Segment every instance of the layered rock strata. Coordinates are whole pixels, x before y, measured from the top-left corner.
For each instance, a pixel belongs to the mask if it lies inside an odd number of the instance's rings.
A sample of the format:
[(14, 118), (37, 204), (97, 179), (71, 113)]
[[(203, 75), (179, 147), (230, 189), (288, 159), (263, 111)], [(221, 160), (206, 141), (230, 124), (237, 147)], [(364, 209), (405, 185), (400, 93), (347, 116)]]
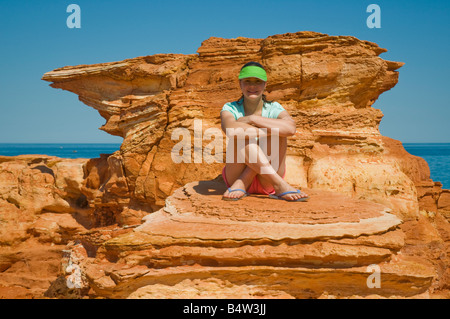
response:
[[(236, 74), (244, 63), (253, 60), (263, 62), (268, 72), (267, 98), (280, 102), (297, 122), (297, 134), (289, 139), (287, 181), (306, 187), (331, 189), (356, 197), (373, 200), (384, 204), (407, 216), (416, 216), (421, 206), (429, 206), (429, 192), (435, 200), (441, 190), (429, 179), (427, 163), (415, 160), (410, 154), (395, 151), (403, 147), (396, 144), (394, 151), (377, 130), (383, 114), (380, 110), (371, 107), (381, 93), (392, 88), (398, 81), (398, 70), (404, 63), (384, 60), (378, 56), (386, 50), (373, 43), (346, 36), (333, 36), (311, 32), (300, 32), (271, 36), (265, 39), (238, 38), (234, 39), (211, 38), (203, 42), (196, 55), (160, 54), (109, 63), (63, 67), (44, 74), (43, 79), (52, 82), (51, 86), (74, 92), (82, 102), (96, 109), (107, 121), (100, 129), (124, 138), (120, 152), (113, 156), (123, 167), (123, 182), (115, 194), (127, 204), (118, 204), (114, 209), (120, 212), (131, 200), (136, 205), (151, 205), (155, 211), (164, 205), (164, 199), (176, 189), (191, 181), (216, 178), (223, 166), (226, 140), (215, 142), (224, 144), (222, 149), (215, 149), (217, 158), (223, 163), (214, 162), (207, 165), (195, 161), (196, 151), (201, 152), (210, 147), (211, 139), (203, 138), (208, 128), (220, 128), (219, 112), (224, 103), (235, 100), (241, 96)], [(172, 136), (176, 128), (190, 129), (192, 140), (198, 138), (188, 163), (175, 163), (171, 157), (171, 151), (181, 138)], [(402, 163), (416, 162), (414, 171)], [(200, 131), (195, 129), (195, 120), (201, 120)], [(417, 198), (425, 197), (422, 204)]]
[[(74, 92), (83, 103), (96, 109), (107, 122), (100, 129), (124, 139), (119, 151), (92, 159), (69, 160), (45, 156), (0, 157), (0, 297), (29, 298), (178, 298), (288, 298), (415, 297), (448, 298), (450, 272), (448, 268), (450, 192), (431, 180), (427, 162), (407, 153), (400, 142), (381, 135), (378, 128), (383, 113), (372, 106), (380, 94), (395, 86), (402, 63), (383, 60), (378, 56), (386, 50), (373, 43), (346, 36), (333, 36), (312, 32), (297, 32), (257, 39), (242, 38), (230, 39), (211, 38), (203, 42), (196, 55), (160, 54), (107, 63), (63, 67), (46, 73), (43, 77), (51, 86)], [(240, 67), (250, 60), (262, 61), (268, 72), (267, 98), (280, 102), (297, 122), (297, 133), (288, 139), (287, 171), (286, 178), (292, 185), (305, 188), (312, 199), (307, 203), (288, 203), (256, 195), (231, 203), (219, 200), (225, 189), (220, 176), (225, 160), (226, 140), (224, 135), (210, 137), (210, 129), (220, 131), (219, 112), (224, 103), (240, 97), (237, 77)], [(186, 162), (175, 163), (170, 152), (181, 139), (176, 134), (181, 127), (189, 130), (191, 151)], [(381, 288), (369, 288), (368, 278), (379, 267), (381, 278)], [(213, 148), (216, 162), (197, 161), (198, 156)]]
[(84, 179), (84, 169), (87, 159), (63, 159), (55, 157), (35, 155), (24, 155), (15, 157), (0, 156), (0, 298), (31, 298), (42, 297), (61, 272), (61, 260), (65, 247), (78, 233), (87, 231), (95, 222), (94, 217), (85, 197), (81, 190)]
[[(408, 297), (425, 293), (436, 275), (432, 264), (411, 256), (404, 256), (398, 253), (404, 246), (405, 234), (399, 227), (401, 220), (390, 212), (389, 208), (369, 201), (352, 199), (334, 192), (308, 189), (311, 199), (308, 203), (290, 203), (283, 201), (274, 205), (273, 200), (263, 196), (253, 195), (238, 203), (220, 201), (225, 186), (220, 181), (202, 181), (189, 183), (167, 198), (165, 207), (145, 217), (145, 222), (130, 232), (105, 241), (98, 250), (95, 259), (86, 260), (83, 266), (91, 286), (98, 294), (112, 298), (178, 298), (174, 287), (185, 287), (190, 290), (182, 295), (189, 298), (210, 297), (220, 296), (217, 291), (225, 290), (228, 296), (238, 297), (295, 298), (318, 298), (325, 295), (335, 295), (340, 297), (377, 295), (385, 297), (395, 296)], [(381, 273), (381, 287), (375, 289), (369, 284), (374, 264)]]

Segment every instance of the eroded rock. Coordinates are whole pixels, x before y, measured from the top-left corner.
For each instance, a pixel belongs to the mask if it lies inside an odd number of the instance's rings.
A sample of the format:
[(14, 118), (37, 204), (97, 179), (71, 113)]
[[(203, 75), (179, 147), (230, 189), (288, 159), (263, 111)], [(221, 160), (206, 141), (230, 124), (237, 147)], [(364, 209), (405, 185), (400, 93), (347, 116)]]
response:
[[(449, 196), (440, 183), (431, 180), (428, 165), (424, 160), (406, 152), (400, 142), (381, 135), (378, 128), (384, 114), (371, 106), (381, 94), (395, 86), (402, 63), (384, 60), (378, 56), (386, 50), (373, 43), (346, 36), (333, 36), (312, 32), (298, 32), (271, 36), (265, 39), (238, 38), (234, 39), (208, 38), (194, 55), (160, 54), (107, 63), (63, 67), (46, 73), (43, 77), (51, 86), (74, 92), (83, 103), (96, 109), (106, 121), (101, 130), (124, 138), (120, 151), (93, 159), (72, 160), (33, 155), (0, 158), (0, 298), (97, 298), (325, 298), (449, 298)], [(209, 128), (220, 129), (219, 112), (225, 102), (236, 100), (240, 95), (237, 77), (240, 67), (250, 60), (260, 61), (266, 66), (269, 78), (266, 96), (281, 103), (297, 122), (297, 133), (288, 140), (287, 170), (286, 179), (292, 185), (305, 188), (312, 199), (306, 203), (289, 203), (254, 195), (238, 202), (220, 201), (226, 186), (219, 176), (225, 163), (174, 163), (170, 152), (178, 141), (171, 137), (175, 129), (187, 128), (194, 139), (199, 137), (202, 150), (211, 142), (201, 138)], [(380, 268), (382, 287), (368, 288), (371, 264)], [(216, 154), (225, 161), (226, 139), (222, 139), (224, 148)], [(68, 278), (75, 285), (67, 288)], [(84, 286), (76, 291), (75, 282)], [(194, 131), (199, 120), (201, 129)]]

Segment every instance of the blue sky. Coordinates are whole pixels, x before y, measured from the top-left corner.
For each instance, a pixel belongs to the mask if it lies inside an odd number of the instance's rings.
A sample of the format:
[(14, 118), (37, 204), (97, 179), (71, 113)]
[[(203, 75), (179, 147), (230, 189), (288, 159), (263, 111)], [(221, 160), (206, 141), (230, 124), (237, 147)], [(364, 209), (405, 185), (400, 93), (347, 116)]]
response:
[[(379, 128), (382, 134), (404, 142), (450, 142), (450, 111), (448, 97), (450, 70), (449, 54), (450, 44), (450, 1), (416, 1), (412, 0), (380, 1), (319, 0), (237, 1), (151, 1), (83, 0), (11, 1), (0, 0), (0, 42), (1, 46), (0, 107), (0, 143), (121, 143), (122, 139), (97, 129), (106, 122), (96, 111), (80, 102), (75, 94), (50, 87), (48, 82), (40, 80), (44, 73), (63, 66), (118, 61), (129, 58), (160, 53), (194, 54), (203, 41), (212, 36), (227, 38), (245, 37), (264, 38), (270, 35), (301, 31), (314, 31), (334, 35), (349, 35), (376, 43), (389, 51), (380, 56), (386, 60), (401, 61), (407, 63), (400, 70), (399, 83), (391, 90), (382, 94), (373, 106), (382, 110), (385, 115)], [(70, 29), (66, 26), (67, 6), (73, 2), (81, 7), (81, 29)], [(367, 6), (373, 2), (381, 7), (381, 29), (369, 29), (366, 24)]]

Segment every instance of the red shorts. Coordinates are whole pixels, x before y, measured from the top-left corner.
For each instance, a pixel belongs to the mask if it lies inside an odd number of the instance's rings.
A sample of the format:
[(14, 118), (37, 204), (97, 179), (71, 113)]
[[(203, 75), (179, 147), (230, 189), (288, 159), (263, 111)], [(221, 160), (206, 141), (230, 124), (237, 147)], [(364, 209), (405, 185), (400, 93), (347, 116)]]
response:
[[(264, 194), (268, 195), (271, 194), (275, 194), (275, 190), (272, 186), (268, 189), (264, 189), (256, 175), (252, 182), (247, 191), (250, 194)], [(226, 178), (225, 170), (226, 166), (225, 166), (222, 171), (222, 177), (225, 182), (228, 189), (230, 186)], [(284, 179), (286, 173), (286, 169), (282, 177)]]

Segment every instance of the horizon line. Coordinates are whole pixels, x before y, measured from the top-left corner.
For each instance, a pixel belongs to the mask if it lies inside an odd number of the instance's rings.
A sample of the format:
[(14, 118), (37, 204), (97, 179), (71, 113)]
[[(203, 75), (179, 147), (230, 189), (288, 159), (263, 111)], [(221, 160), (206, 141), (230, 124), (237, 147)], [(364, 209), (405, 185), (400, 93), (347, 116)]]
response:
[[(0, 142), (0, 145), (5, 144), (112, 144), (110, 145), (116, 144), (120, 144), (120, 145), (124, 142)], [(408, 142), (398, 141), (404, 144), (450, 144), (450, 141), (446, 142)]]

